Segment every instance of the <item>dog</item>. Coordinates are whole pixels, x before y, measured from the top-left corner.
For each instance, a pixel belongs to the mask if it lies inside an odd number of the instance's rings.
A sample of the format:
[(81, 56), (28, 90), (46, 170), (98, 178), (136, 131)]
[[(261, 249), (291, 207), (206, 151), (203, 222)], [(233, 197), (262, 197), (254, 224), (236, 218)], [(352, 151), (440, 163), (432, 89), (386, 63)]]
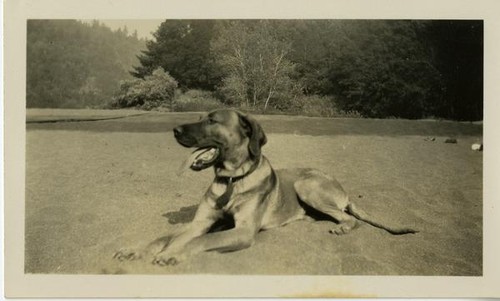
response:
[[(417, 233), (415, 229), (400, 227), (390, 227), (379, 223), (349, 201), (349, 197), (336, 179), (318, 170), (307, 168), (298, 169), (274, 170), (269, 161), (262, 153), (261, 148), (267, 143), (267, 137), (258, 122), (251, 116), (235, 110), (225, 109), (213, 111), (198, 122), (178, 126), (173, 129), (175, 138), (182, 146), (197, 149), (188, 161), (189, 168), (199, 171), (213, 166), (215, 174), (214, 180), (202, 198), (192, 221), (176, 232), (156, 240), (144, 249), (154, 257), (153, 263), (161, 266), (174, 265), (197, 253), (208, 251), (226, 252), (239, 250), (250, 247), (259, 231), (279, 227), (306, 217), (306, 205), (327, 215), (337, 222), (329, 232), (336, 234), (345, 234), (356, 227), (360, 220), (394, 234)], [(210, 232), (212, 226), (228, 214), (234, 219), (234, 227), (226, 231)], [(120, 260), (131, 260), (143, 257), (143, 253), (136, 250), (120, 250), (113, 256)]]

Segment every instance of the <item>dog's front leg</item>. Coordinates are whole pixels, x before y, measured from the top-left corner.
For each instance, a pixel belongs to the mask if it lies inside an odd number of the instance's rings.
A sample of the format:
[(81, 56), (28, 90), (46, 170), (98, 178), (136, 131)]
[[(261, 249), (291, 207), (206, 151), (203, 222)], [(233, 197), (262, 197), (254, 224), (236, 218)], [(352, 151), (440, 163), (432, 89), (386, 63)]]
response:
[(208, 204), (207, 199), (201, 202), (198, 208), (193, 221), (186, 225), (175, 234), (171, 238), (168, 243), (163, 246), (157, 253), (152, 263), (162, 265), (173, 263), (167, 261), (171, 258), (166, 258), (165, 254), (180, 254), (185, 253), (186, 245), (189, 242), (193, 239), (208, 232), (208, 231), (215, 221), (222, 217), (222, 211), (214, 209)]
[(204, 199), (199, 205), (194, 218), (192, 222), (183, 226), (176, 230), (149, 243), (145, 246), (134, 248), (123, 248), (114, 253), (114, 258), (115, 258), (121, 261), (126, 260), (133, 260), (156, 255), (163, 252), (167, 248), (177, 251), (183, 249), (186, 243), (195, 237), (203, 234), (207, 232), (216, 220), (218, 220), (222, 215), (222, 211), (213, 209)]
[(234, 251), (244, 249), (249, 247), (253, 244), (255, 236), (258, 231), (260, 226), (259, 222), (261, 216), (259, 208), (253, 206), (249, 206), (234, 214), (235, 228), (230, 230), (206, 234), (197, 236), (189, 240), (185, 240), (182, 246), (182, 250), (171, 244), (162, 252), (157, 255), (154, 263), (161, 265), (174, 265), (191, 255), (207, 251), (216, 251), (223, 252)]
[(191, 253), (197, 253), (207, 251), (216, 251), (223, 252), (236, 251), (250, 247), (254, 242), (256, 231), (249, 227), (239, 227), (241, 228), (236, 228), (226, 231), (211, 233), (197, 237), (189, 242), (186, 246), (186, 249)]
[(242, 228), (235, 228), (230, 230), (202, 235), (194, 238), (190, 240), (180, 249), (171, 248), (170, 245), (162, 252), (156, 255), (154, 263), (162, 266), (167, 265), (174, 265), (194, 254), (206, 251), (219, 251), (221, 252), (234, 251), (250, 247), (253, 244), (255, 233), (252, 229)]

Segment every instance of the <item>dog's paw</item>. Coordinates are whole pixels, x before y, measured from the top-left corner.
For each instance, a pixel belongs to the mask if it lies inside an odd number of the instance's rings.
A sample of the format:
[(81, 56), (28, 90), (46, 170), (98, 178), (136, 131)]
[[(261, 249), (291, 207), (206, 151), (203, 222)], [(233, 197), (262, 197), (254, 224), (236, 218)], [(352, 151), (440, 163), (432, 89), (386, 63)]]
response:
[(178, 264), (185, 259), (185, 257), (179, 254), (174, 255), (170, 255), (166, 253), (161, 253), (156, 255), (152, 263), (155, 265), (162, 266), (174, 266)]
[(343, 224), (340, 224), (335, 227), (329, 230), (329, 233), (339, 235), (343, 235), (349, 233), (352, 229), (353, 228)]
[(128, 260), (129, 261), (141, 259), (143, 256), (142, 252), (136, 249), (120, 249), (120, 250), (114, 253), (113, 258), (118, 260), (120, 261), (124, 261)]
[(156, 258), (153, 260), (153, 264), (155, 265), (162, 266), (173, 266), (178, 264), (180, 262), (175, 258), (177, 257), (171, 257), (167, 259), (161, 258)]

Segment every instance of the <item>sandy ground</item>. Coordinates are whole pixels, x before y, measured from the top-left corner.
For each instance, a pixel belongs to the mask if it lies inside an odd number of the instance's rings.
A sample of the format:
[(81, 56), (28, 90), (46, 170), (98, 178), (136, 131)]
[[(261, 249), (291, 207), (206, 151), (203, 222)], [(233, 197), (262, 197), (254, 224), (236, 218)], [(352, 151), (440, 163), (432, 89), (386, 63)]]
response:
[[(120, 263), (111, 258), (118, 248), (134, 246), (153, 239), (190, 220), (200, 197), (211, 181), (212, 171), (189, 172), (180, 177), (175, 175), (176, 169), (189, 152), (177, 144), (168, 130), (175, 124), (195, 115), (190, 114), (171, 115), (163, 113), (130, 118), (126, 121), (103, 121), (28, 125), (27, 137), (25, 271), (29, 273), (99, 274), (104, 273), (144, 273), (267, 274), (382, 275), (482, 275), (482, 153), (471, 151), (470, 144), (481, 141), (482, 127), (477, 125), (420, 121), (394, 121), (372, 120), (335, 120), (292, 117), (266, 117), (261, 119), (270, 140), (263, 150), (275, 168), (298, 166), (318, 168), (337, 177), (357, 205), (386, 223), (413, 226), (422, 231), (414, 235), (395, 236), (365, 224), (344, 237), (329, 234), (330, 221), (301, 221), (279, 228), (259, 233), (255, 243), (251, 248), (236, 252), (222, 254), (211, 252), (198, 255), (173, 267), (155, 267), (148, 260)], [(458, 144), (447, 144), (442, 141), (451, 134), (458, 139)], [(436, 141), (424, 141), (425, 136), (434, 134)], [(135, 130), (135, 124), (143, 131)]]

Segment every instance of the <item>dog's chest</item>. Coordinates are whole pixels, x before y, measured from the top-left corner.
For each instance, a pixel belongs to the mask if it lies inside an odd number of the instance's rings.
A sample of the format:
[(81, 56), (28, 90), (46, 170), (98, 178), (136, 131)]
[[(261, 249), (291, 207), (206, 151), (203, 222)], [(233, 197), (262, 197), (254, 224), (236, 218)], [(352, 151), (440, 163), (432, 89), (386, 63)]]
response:
[[(239, 198), (239, 196), (241, 189), (240, 185), (237, 183), (232, 184), (232, 188), (229, 188), (229, 184), (225, 183), (214, 182), (209, 189), (209, 196), (210, 194), (209, 202), (212, 207), (223, 210), (227, 212), (233, 207)], [(228, 198), (228, 201), (221, 205), (220, 201), (223, 198)]]

